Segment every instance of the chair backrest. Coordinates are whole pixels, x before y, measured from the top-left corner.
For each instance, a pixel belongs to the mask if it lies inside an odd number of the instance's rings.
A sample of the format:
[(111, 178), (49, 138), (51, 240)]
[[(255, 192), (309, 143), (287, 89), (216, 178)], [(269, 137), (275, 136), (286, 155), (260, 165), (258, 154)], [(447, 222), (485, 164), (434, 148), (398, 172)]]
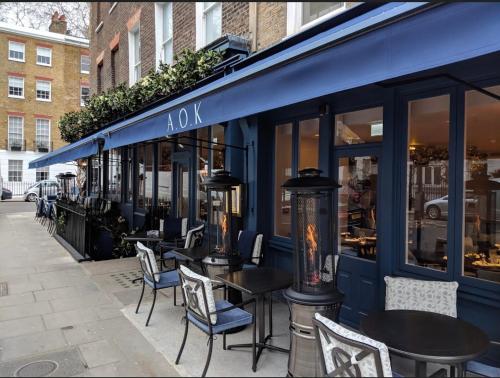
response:
[(263, 234), (257, 234), (255, 231), (241, 230), (238, 235), (238, 251), (241, 257), (246, 261), (250, 261), (256, 265), (260, 265), (261, 261), (262, 253), (262, 248)]
[(201, 225), (195, 227), (188, 231), (186, 237), (184, 249), (185, 247), (186, 249), (191, 248), (202, 245), (203, 238), (204, 236), (205, 224), (201, 224)]
[(431, 281), (419, 280), (402, 277), (392, 277), (386, 276), (384, 279), (386, 283), (386, 289), (385, 310), (415, 310), (433, 312), (457, 318), (457, 292), (458, 282)]
[(164, 219), (163, 226), (164, 240), (168, 241), (169, 240), (176, 238), (178, 238), (182, 236), (182, 227), (183, 221), (184, 219), (188, 220), (185, 218), (179, 218), (167, 217)]
[(337, 281), (336, 279), (338, 270), (339, 254), (334, 255), (334, 259), (333, 260), (334, 264), (332, 267), (332, 254), (331, 256), (330, 254), (326, 256), (322, 271), (321, 273), (321, 277), (322, 281), (326, 282), (330, 282), (335, 280), (335, 286), (337, 286)]
[(186, 306), (186, 311), (188, 311), (199, 320), (208, 324), (209, 322), (214, 325), (217, 323), (217, 314), (215, 314), (216, 309), (212, 286), (212, 281), (207, 277), (198, 274), (181, 264), (179, 271), (185, 306)]
[(386, 345), (370, 338), (348, 329), (316, 312), (313, 322), (317, 344), (320, 351), (321, 361), (324, 376), (343, 377), (349, 376), (354, 377), (392, 377), (392, 372), (388, 349)]
[(188, 226), (188, 218), (181, 218), (181, 235), (182, 237), (186, 237), (187, 236)]
[(156, 261), (154, 253), (151, 249), (144, 246), (141, 242), (137, 242), (135, 246), (138, 258), (140, 263), (141, 269), (145, 277), (147, 277), (149, 281), (154, 282), (160, 282), (160, 275), (158, 267)]

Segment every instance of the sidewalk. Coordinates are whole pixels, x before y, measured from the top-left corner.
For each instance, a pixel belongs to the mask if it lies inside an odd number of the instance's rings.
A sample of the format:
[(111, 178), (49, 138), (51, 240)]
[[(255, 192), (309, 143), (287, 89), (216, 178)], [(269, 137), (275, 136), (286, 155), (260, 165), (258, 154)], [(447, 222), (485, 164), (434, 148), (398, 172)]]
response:
[[(137, 263), (134, 259), (78, 264), (70, 256), (47, 232), (45, 228), (33, 220), (33, 212), (0, 214), (0, 376), (13, 376), (18, 369), (25, 366), (18, 376), (50, 374), (57, 376), (177, 376), (176, 372), (119, 310), (138, 299), (138, 288), (129, 281), (138, 275)], [(46, 361), (38, 364), (31, 364), (41, 360)]]

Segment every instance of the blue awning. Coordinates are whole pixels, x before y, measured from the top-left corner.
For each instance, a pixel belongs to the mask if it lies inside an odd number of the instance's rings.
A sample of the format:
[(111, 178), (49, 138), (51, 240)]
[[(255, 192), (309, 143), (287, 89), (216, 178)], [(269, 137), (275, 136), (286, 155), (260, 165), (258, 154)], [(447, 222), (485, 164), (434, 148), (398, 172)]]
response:
[(253, 64), (181, 97), (114, 125), (103, 131), (105, 139), (105, 150), (165, 136), (243, 117), (329, 94), (461, 61), (500, 50), (500, 3), (449, 3), (432, 8), (337, 44), (343, 38), (423, 7), (424, 3), (390, 3), (274, 55)]
[(64, 163), (91, 156), (97, 154), (98, 150), (98, 138), (102, 138), (102, 134), (98, 133), (71, 144), (58, 149), (30, 162), (29, 164), (29, 168), (39, 168), (57, 164)]

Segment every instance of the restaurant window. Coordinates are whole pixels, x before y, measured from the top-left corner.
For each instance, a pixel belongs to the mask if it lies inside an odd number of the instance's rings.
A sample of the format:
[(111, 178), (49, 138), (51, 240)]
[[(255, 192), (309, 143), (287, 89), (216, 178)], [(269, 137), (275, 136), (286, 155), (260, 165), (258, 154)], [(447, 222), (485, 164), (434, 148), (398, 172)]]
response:
[[(500, 231), (500, 130), (499, 124), (500, 114), (500, 101), (474, 90), (466, 91), (465, 106), (465, 154), (464, 177), (463, 220), (463, 275), (500, 283), (500, 239), (498, 235)], [(491, 92), (500, 95), (500, 86), (485, 88)]]
[(275, 236), (291, 237), (291, 197), (289, 192), (283, 190), (281, 186), (285, 181), (292, 177), (292, 141), (293, 123), (289, 123), (276, 126), (275, 133), (275, 192), (274, 231)]
[(223, 170), (225, 165), (225, 146), (221, 145), (225, 143), (224, 134), (225, 134), (225, 130), (224, 126), (220, 125), (214, 125), (211, 129), (212, 134), (211, 137), (211, 141), (218, 144), (212, 144), (213, 151), (212, 149), (211, 169), (214, 171), (219, 170)]
[(318, 168), (319, 151), (318, 147), (319, 143), (319, 119), (317, 118), (300, 121), (299, 124), (299, 170), (307, 168)]
[(10, 41), (9, 42), (9, 60), (17, 61), (20, 62), (24, 62), (25, 60), (25, 44), (20, 42)]
[(51, 101), (51, 82), (49, 81), (45, 81), (37, 80), (36, 83), (36, 99), (40, 101)]
[(152, 205), (153, 179), (153, 144), (149, 144), (145, 145), (142, 145), (137, 148), (137, 192), (136, 207), (141, 208), (150, 209)]
[(23, 146), (23, 130), (24, 118), (17, 116), (8, 116), (8, 138), (9, 150), (18, 150), (16, 151), (22, 150)]
[(163, 219), (171, 214), (172, 204), (172, 143), (168, 142), (161, 142), (159, 145), (158, 168), (158, 207), (160, 219)]
[(21, 182), (22, 180), (23, 168), (23, 160), (8, 160), (8, 181), (13, 182)]
[(127, 150), (127, 188), (126, 201), (128, 202), (132, 202), (133, 200), (133, 188), (134, 182), (133, 161), (133, 154), (134, 148), (132, 147), (128, 147)]
[(102, 156), (94, 156), (91, 160), (91, 167), (92, 171), (91, 176), (91, 185), (90, 189), (91, 191), (91, 195), (100, 195), (103, 187), (102, 182), (103, 179), (102, 174)]
[(43, 118), (36, 118), (36, 145), (37, 151), (42, 152), (48, 152), (50, 148), (50, 120)]
[(209, 144), (203, 141), (210, 141), (210, 126), (197, 130), (197, 146), (198, 144), (197, 153), (197, 208), (196, 219), (202, 221), (207, 221), (208, 207), (207, 191), (206, 190), (202, 183), (209, 174), (209, 149), (208, 151)]
[(44, 180), (48, 180), (49, 176), (49, 167), (45, 167), (41, 168), (36, 168), (36, 181), (38, 182)]
[(36, 51), (37, 55), (36, 56), (36, 63), (39, 65), (47, 66), (51, 66), (52, 58), (52, 49), (50, 48), (37, 46)]
[(8, 78), (8, 97), (21, 98), (25, 99), (24, 98), (24, 77), (10, 76)]
[(107, 194), (107, 198), (113, 201), (120, 202), (121, 196), (121, 155), (119, 149), (110, 149), (108, 156), (108, 177), (107, 184), (108, 182)]
[(196, 42), (197, 48), (201, 48), (215, 40), (222, 35), (222, 2), (196, 2)]
[[(447, 270), (448, 201), (449, 149), (450, 99), (448, 94), (440, 96), (416, 100), (408, 102), (408, 126), (406, 200), (406, 260), (407, 264), (420, 266), (443, 271)], [(425, 169), (430, 167), (435, 170), (439, 176), (439, 184), (426, 182)]]
[(382, 142), (383, 136), (383, 107), (376, 107), (335, 115), (335, 146)]

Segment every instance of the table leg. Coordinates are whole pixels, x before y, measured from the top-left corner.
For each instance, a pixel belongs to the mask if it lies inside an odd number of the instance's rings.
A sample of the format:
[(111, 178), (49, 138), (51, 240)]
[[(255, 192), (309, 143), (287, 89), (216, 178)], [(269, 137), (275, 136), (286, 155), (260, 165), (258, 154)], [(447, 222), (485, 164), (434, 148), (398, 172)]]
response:
[(424, 361), (415, 361), (415, 376), (418, 377), (427, 377), (427, 363)]

